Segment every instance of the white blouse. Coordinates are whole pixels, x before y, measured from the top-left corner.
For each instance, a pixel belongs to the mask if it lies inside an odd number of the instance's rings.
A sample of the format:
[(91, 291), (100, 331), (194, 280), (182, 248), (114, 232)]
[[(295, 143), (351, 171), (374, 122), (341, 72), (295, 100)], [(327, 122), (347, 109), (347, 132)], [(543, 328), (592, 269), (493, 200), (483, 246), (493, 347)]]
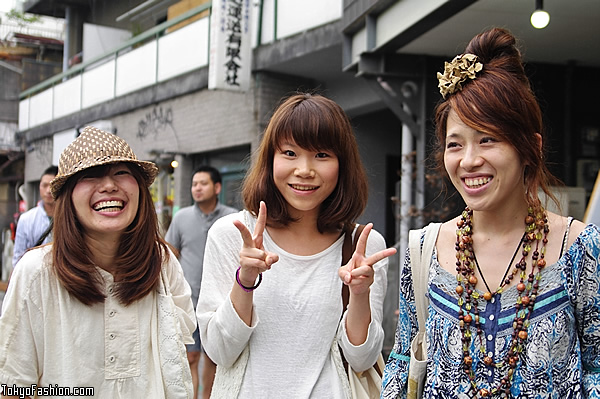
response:
[[(39, 386), (66, 389), (94, 387), (94, 397), (107, 398), (164, 398), (164, 389), (159, 364), (155, 361), (158, 348), (152, 346), (152, 335), (157, 332), (156, 307), (157, 292), (153, 293), (125, 307), (113, 294), (114, 283), (112, 274), (97, 268), (104, 281), (105, 302), (87, 306), (69, 294), (56, 277), (51, 267), (51, 245), (26, 252), (12, 276), (4, 302), (0, 322), (0, 383), (20, 387)], [(185, 343), (193, 343), (192, 333), (196, 325), (189, 284), (185, 280), (179, 263), (171, 252), (169, 262), (164, 264), (174, 302), (176, 306)]]

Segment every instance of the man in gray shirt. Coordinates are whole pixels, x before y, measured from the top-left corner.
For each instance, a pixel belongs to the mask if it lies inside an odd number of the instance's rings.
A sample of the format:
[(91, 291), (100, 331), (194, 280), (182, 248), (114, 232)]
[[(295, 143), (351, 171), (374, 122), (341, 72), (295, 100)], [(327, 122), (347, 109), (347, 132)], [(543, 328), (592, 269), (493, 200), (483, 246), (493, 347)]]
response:
[[(180, 252), (180, 261), (185, 277), (192, 289), (192, 300), (195, 308), (197, 305), (202, 276), (204, 252), (208, 230), (217, 219), (228, 214), (238, 212), (237, 209), (219, 203), (218, 196), (222, 188), (221, 175), (216, 168), (209, 166), (200, 166), (194, 173), (192, 179), (191, 193), (195, 204), (181, 209), (175, 214), (167, 232), (165, 239)], [(187, 346), (187, 353), (194, 385), (194, 398), (197, 398), (198, 384), (198, 366), (201, 354), (200, 338), (198, 328), (194, 333), (195, 344)], [(216, 366), (205, 353), (202, 377), (203, 398), (209, 398), (216, 370)]]

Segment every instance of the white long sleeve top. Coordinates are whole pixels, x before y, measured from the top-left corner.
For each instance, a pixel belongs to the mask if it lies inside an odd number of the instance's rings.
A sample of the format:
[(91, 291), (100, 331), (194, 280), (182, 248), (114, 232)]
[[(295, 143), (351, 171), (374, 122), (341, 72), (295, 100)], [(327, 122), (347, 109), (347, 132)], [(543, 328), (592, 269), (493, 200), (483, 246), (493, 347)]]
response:
[[(331, 351), (338, 327), (342, 329), (339, 345), (348, 361), (356, 371), (365, 370), (374, 364), (382, 348), (384, 333), (381, 325), (384, 299), (387, 285), (387, 258), (374, 265), (375, 278), (370, 291), (371, 321), (366, 341), (357, 347), (350, 343), (345, 330), (345, 314), (342, 320), (342, 283), (338, 275), (342, 254), (343, 236), (322, 252), (308, 256), (300, 256), (289, 253), (278, 247), (265, 229), (264, 238), (265, 250), (279, 254), (279, 261), (267, 272), (263, 273), (262, 283), (254, 292), (252, 326), (247, 326), (239, 317), (230, 301), (230, 293), (235, 280), (242, 240), (239, 232), (232, 223), (234, 219), (243, 220), (252, 232), (256, 220), (246, 210), (219, 219), (209, 231), (205, 252), (203, 279), (197, 310), (201, 339), (208, 355), (220, 367), (231, 367), (245, 347), (249, 347), (249, 358), (243, 378), (239, 398), (256, 398), (284, 397), (291, 398), (342, 398), (342, 384), (334, 366)], [(367, 255), (386, 248), (382, 235), (372, 229), (367, 244)]]

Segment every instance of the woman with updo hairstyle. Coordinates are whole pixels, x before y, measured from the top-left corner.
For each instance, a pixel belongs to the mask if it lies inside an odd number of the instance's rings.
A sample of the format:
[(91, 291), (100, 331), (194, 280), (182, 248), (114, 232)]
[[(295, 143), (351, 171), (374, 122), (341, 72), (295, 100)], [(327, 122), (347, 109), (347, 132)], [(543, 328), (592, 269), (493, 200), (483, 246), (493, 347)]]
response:
[(421, 392), (414, 396), (408, 382), (411, 342), (419, 330), (411, 263), (411, 251), (407, 251), (401, 271), (399, 314), (394, 347), (384, 371), (382, 398), (591, 398), (600, 396), (600, 228), (546, 210), (549, 200), (560, 206), (550, 188), (559, 182), (546, 168), (544, 154), (545, 138), (540, 108), (525, 73), (515, 37), (505, 29), (493, 28), (474, 37), (463, 53), (445, 64), (444, 73), (437, 73), (442, 98), (435, 111), (437, 146), (436, 157), (440, 171), (450, 180), (467, 205), (462, 214), (440, 225), (432, 223), (419, 231), (422, 243), (428, 229), (439, 228), (432, 256), (420, 264), (429, 264), (426, 294), (426, 373)]

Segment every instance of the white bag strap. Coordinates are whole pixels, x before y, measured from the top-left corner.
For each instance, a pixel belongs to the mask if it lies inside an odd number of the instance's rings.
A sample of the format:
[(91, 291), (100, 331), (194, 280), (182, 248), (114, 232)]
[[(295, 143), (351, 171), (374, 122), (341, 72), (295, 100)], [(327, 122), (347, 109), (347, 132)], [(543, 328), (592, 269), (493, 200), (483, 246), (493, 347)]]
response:
[(426, 295), (428, 282), (429, 268), (435, 244), (441, 223), (431, 223), (426, 227), (423, 248), (421, 252), (420, 234), (421, 230), (411, 230), (409, 233), (409, 246), (415, 302), (417, 313), (417, 318), (420, 332), (425, 332), (425, 323), (428, 316), (428, 300)]

